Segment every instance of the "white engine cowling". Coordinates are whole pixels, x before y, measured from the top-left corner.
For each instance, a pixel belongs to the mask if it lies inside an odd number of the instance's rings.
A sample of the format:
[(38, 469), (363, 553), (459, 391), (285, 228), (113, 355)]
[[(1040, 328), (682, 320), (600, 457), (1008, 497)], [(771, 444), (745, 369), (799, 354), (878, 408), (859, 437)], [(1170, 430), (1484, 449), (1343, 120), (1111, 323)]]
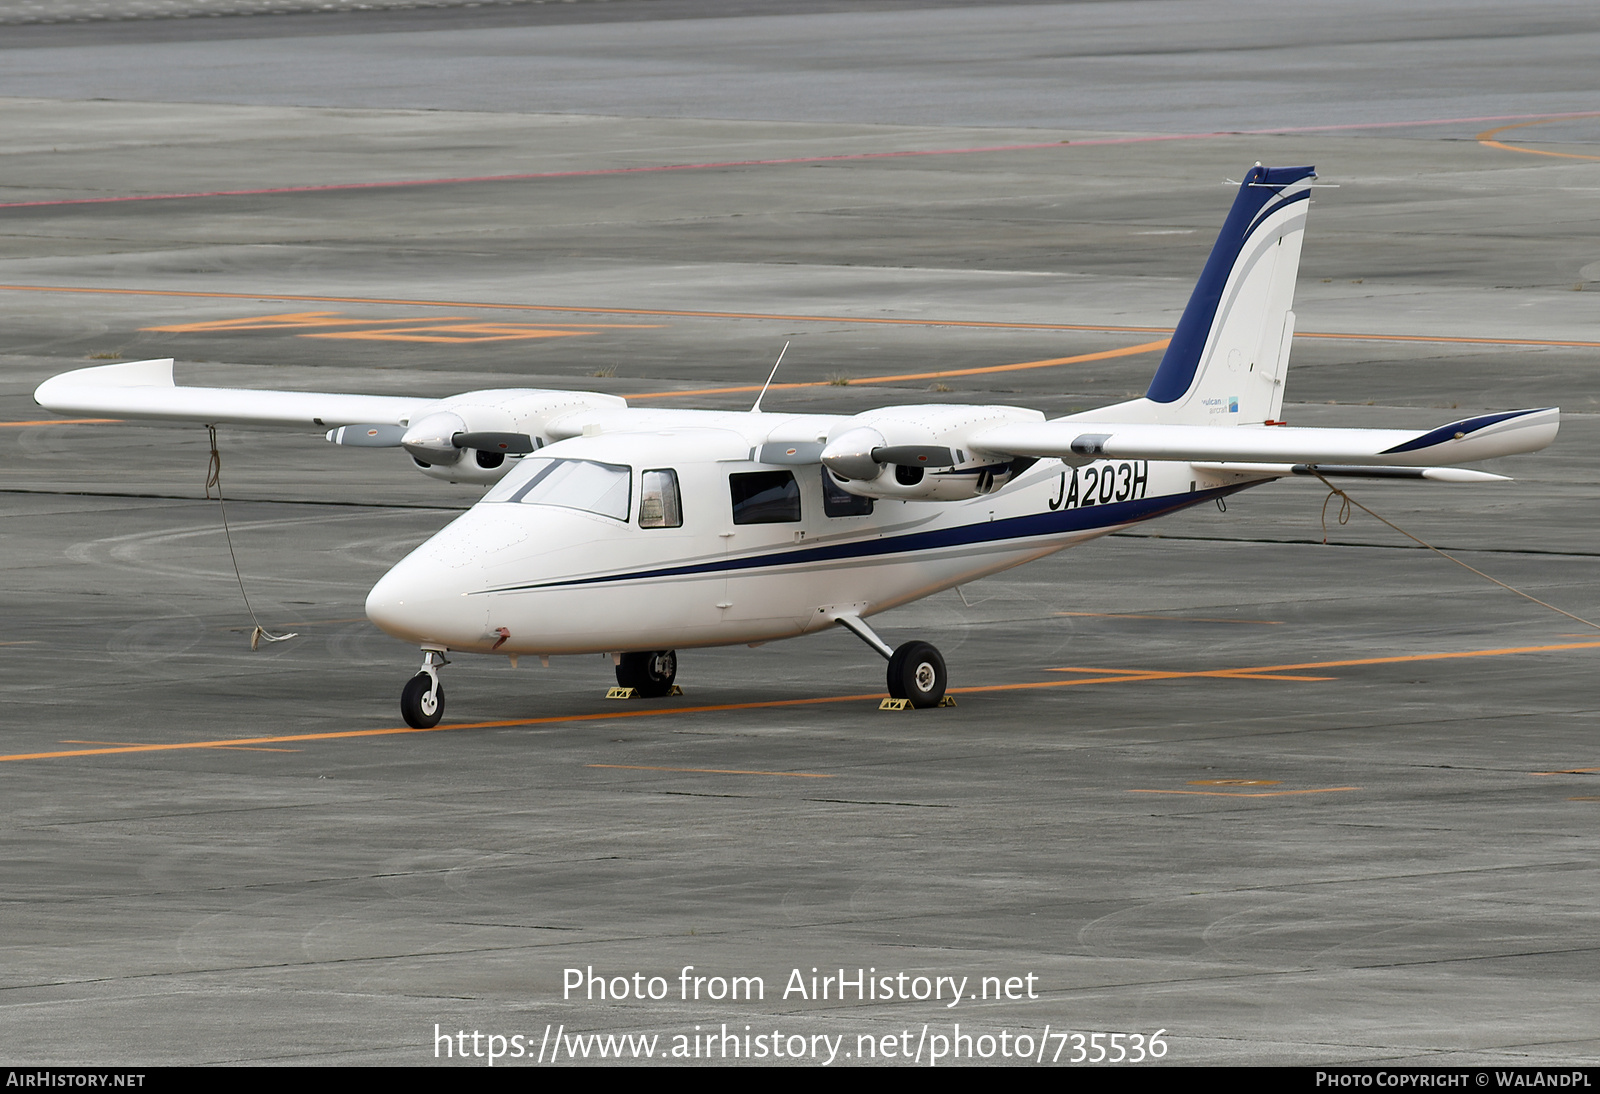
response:
[[(399, 442), (410, 454), (415, 466), (427, 476), (455, 483), (494, 484), (508, 473), (524, 455), (552, 441), (550, 426), (571, 413), (627, 406), (624, 399), (599, 393), (520, 389), (505, 389), (471, 392), (432, 404), (407, 427)], [(471, 447), (472, 440), (483, 447)]]
[(935, 404), (878, 409), (846, 420), (831, 430), (820, 460), (843, 490), (854, 495), (883, 499), (918, 500), (964, 500), (999, 490), (1033, 460), (1004, 460), (975, 456), (966, 445), (967, 437), (998, 424), (1044, 421), (1043, 413), (1018, 407)]

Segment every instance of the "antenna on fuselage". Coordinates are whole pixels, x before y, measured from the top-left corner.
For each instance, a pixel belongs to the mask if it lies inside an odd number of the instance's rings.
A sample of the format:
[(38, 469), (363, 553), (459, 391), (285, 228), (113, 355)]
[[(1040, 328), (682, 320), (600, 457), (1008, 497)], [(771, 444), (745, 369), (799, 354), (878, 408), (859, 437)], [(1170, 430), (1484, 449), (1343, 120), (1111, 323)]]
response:
[(771, 384), (791, 342), (787, 341), (780, 353), (766, 382), (752, 407), (751, 413), (761, 413), (761, 401)]

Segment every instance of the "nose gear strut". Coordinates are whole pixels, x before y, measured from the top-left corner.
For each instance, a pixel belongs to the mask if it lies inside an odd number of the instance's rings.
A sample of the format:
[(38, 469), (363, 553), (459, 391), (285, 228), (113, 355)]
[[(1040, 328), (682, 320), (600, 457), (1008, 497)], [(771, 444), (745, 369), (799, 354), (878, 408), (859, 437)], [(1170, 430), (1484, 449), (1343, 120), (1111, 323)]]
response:
[(441, 721), (444, 707), (444, 692), (439, 680), (438, 670), (449, 662), (442, 647), (423, 647), (422, 665), (417, 674), (403, 687), (401, 698), (401, 713), (407, 724), (416, 729), (431, 729)]

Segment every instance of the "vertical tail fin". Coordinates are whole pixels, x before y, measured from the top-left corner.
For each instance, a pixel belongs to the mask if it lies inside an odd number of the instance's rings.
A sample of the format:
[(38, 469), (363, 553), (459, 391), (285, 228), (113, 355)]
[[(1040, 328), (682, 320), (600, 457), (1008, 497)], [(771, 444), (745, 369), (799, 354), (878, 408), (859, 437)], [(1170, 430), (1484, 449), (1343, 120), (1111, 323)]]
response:
[(1265, 168), (1258, 165), (1248, 172), (1146, 395), (1164, 422), (1201, 425), (1259, 424), (1279, 418), (1294, 315), (1291, 309), (1314, 167)]

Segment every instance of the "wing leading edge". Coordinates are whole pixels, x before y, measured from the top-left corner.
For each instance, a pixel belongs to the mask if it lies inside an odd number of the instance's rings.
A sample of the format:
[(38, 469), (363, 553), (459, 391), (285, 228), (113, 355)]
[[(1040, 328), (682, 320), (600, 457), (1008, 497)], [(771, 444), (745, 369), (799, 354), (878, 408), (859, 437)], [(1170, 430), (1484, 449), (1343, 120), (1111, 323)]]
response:
[(1075, 464), (1105, 458), (1214, 463), (1428, 467), (1442, 463), (1470, 462), (1537, 451), (1553, 442), (1559, 427), (1559, 409), (1543, 408), (1484, 415), (1423, 431), (1379, 429), (1242, 426), (1218, 427), (1171, 424), (1129, 424), (1063, 419), (1037, 423), (1010, 423), (983, 430), (969, 439), (972, 450), (999, 457), (1059, 458)]
[(85, 368), (57, 375), (41, 384), (34, 393), (36, 403), (58, 413), (201, 422), (296, 427), (331, 427), (371, 422), (398, 425), (408, 420), (415, 411), (436, 401), (425, 398), (177, 386), (173, 377), (173, 359), (159, 359)]

